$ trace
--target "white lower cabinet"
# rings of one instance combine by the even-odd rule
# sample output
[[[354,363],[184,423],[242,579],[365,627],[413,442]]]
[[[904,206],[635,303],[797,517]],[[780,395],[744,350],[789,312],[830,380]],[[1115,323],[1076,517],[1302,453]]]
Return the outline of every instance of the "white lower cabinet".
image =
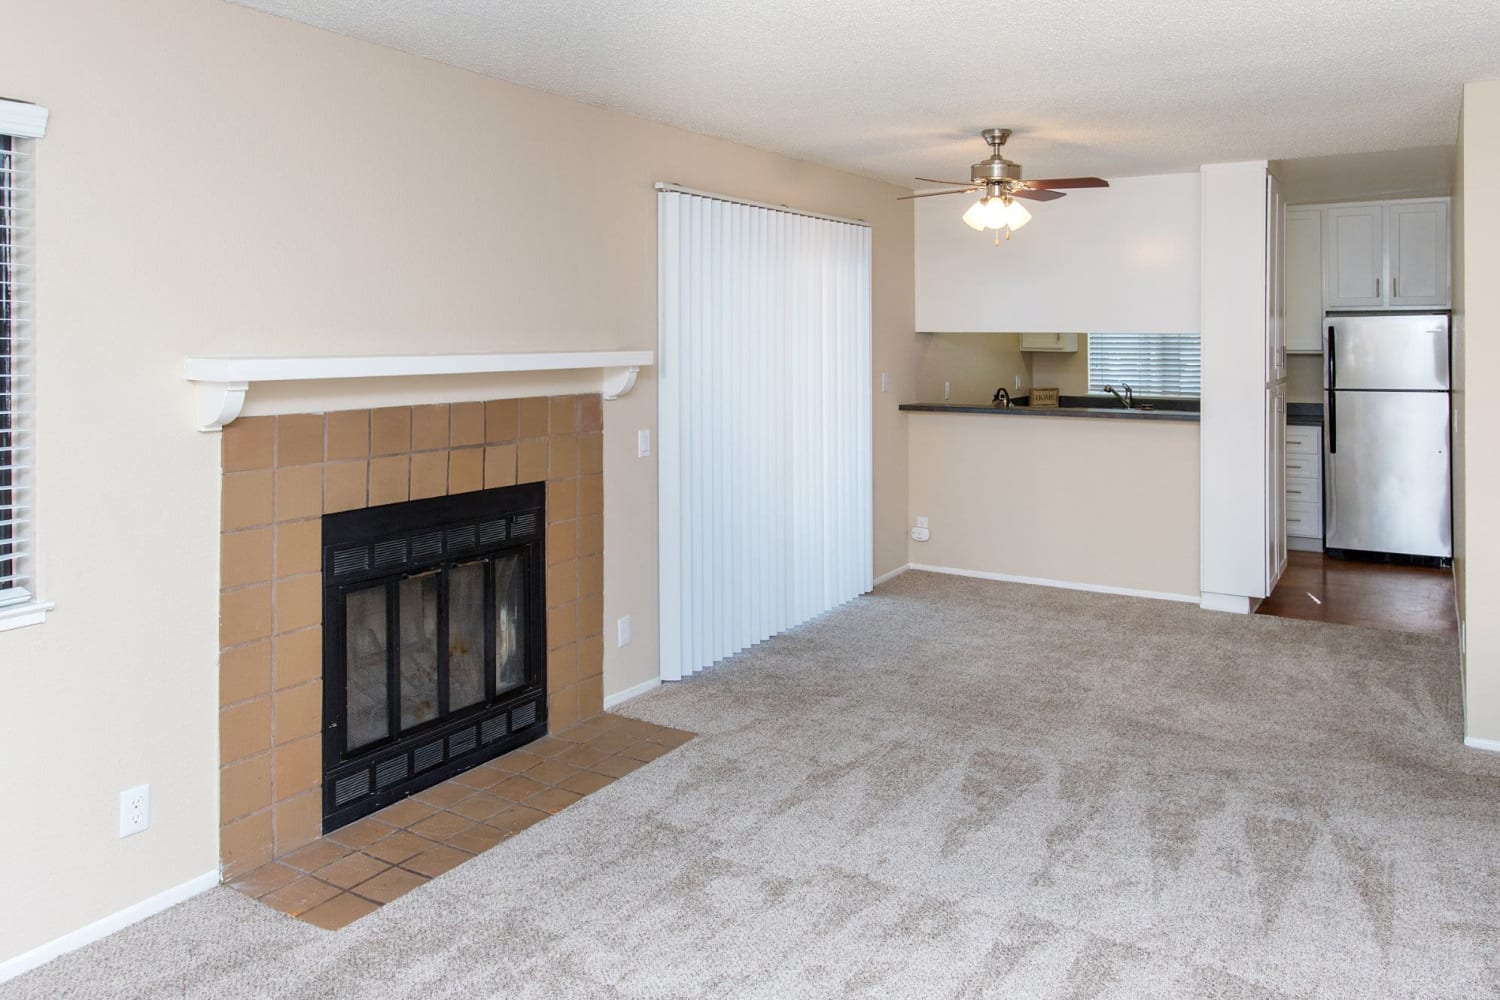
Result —
[[[1315,426],[1287,426],[1285,434],[1286,446],[1285,461],[1286,531],[1289,548],[1318,551],[1323,550],[1322,428]]]

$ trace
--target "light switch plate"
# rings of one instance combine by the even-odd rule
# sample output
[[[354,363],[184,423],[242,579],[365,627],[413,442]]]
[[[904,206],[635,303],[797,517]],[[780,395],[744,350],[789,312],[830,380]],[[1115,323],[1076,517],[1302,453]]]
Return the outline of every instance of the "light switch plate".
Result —
[[[629,644],[631,640],[631,619],[629,614],[618,619],[617,624],[617,647],[623,647]]]
[[[649,429],[639,429],[637,439],[638,446],[637,453],[639,458],[649,457],[651,453],[651,433]]]

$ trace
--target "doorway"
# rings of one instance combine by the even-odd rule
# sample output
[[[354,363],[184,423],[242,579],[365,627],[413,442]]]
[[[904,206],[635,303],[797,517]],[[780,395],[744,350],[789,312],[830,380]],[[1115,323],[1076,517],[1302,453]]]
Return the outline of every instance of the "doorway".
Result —
[[[1257,614],[1441,636],[1457,635],[1457,627],[1452,570],[1329,558],[1321,552],[1291,551],[1286,569],[1273,593],[1260,604]]]

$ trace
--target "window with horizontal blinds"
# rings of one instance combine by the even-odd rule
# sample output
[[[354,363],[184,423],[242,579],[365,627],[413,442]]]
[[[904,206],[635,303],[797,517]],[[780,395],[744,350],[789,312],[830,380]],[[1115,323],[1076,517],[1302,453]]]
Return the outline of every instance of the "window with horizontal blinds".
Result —
[[[18,458],[15,439],[16,425],[15,375],[16,301],[19,291],[14,251],[19,237],[15,223],[15,189],[19,178],[14,166],[17,141],[12,136],[0,134],[0,605],[26,599],[18,572],[17,531],[20,512],[15,489]]]
[[[1087,342],[1089,393],[1103,393],[1109,385],[1118,390],[1127,382],[1136,395],[1154,396],[1199,397],[1201,393],[1201,348],[1199,334],[1163,334],[1089,333]]]
[[[47,110],[34,104],[0,99],[0,631],[40,623],[53,605],[37,599],[34,560],[35,489],[33,479],[36,465],[32,419],[34,403],[33,348],[34,340],[34,143],[45,134]]]

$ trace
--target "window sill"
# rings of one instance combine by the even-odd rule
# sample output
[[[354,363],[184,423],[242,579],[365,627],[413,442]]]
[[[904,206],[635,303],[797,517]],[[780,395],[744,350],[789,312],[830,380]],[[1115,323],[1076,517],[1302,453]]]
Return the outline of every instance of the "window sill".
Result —
[[[0,607],[0,632],[40,624],[45,621],[46,616],[55,606],[53,602],[33,600],[21,603]]]

